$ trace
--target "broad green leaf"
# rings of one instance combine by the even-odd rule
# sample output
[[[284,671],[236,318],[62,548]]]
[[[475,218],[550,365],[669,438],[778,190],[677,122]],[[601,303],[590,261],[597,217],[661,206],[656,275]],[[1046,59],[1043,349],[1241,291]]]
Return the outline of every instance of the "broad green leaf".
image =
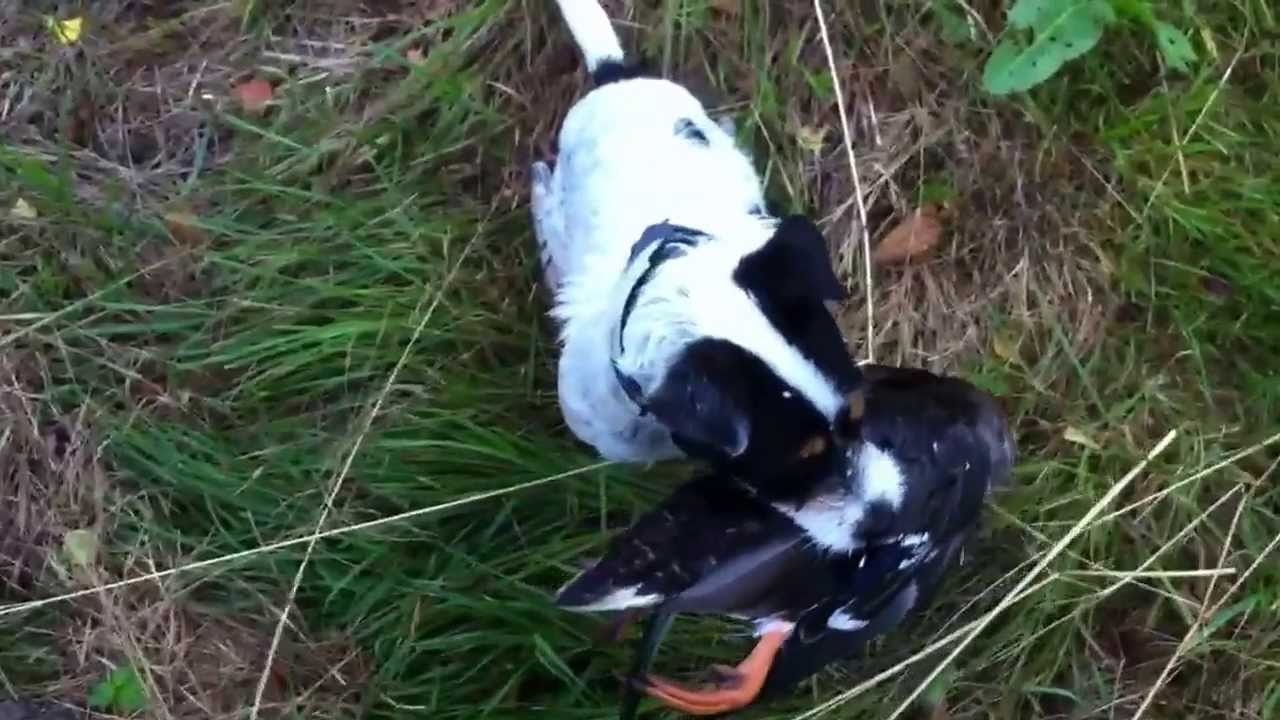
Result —
[[[105,678],[92,687],[87,701],[91,707],[106,709],[118,714],[129,715],[142,710],[146,705],[146,695],[141,680],[133,666],[123,666],[115,669]]]
[[[1164,21],[1155,21],[1152,26],[1158,48],[1167,66],[1172,69],[1183,72],[1190,72],[1191,66],[1197,59],[1195,51],[1187,37],[1176,27]]]
[[[92,688],[87,699],[89,707],[107,709],[111,707],[115,694],[115,688],[111,681],[110,676],[97,682]]]
[[[942,40],[953,45],[958,45],[972,43],[976,39],[972,25],[962,10],[957,7],[954,0],[933,0],[929,8],[939,22]]]
[[[114,700],[114,709],[121,714],[130,715],[142,710],[146,707],[146,695],[141,679],[133,669],[129,667],[127,679],[117,685]]]
[[[1051,23],[1052,19],[1061,15],[1077,4],[1076,0],[1017,0],[1007,13],[1007,18],[1009,25],[1015,28],[1025,30],[1030,29],[1040,32]]]
[[[997,45],[988,59],[984,69],[983,78],[984,89],[994,94],[1006,94],[1013,91],[1005,88],[1010,85],[1009,77],[1018,61],[1026,52],[1026,48],[1016,39],[1011,35],[1006,35]]]
[[[1080,56],[1092,49],[1100,39],[1105,27],[1115,21],[1115,13],[1105,0],[1088,0],[1084,2],[1052,3],[1057,15],[1043,18],[1038,15],[1039,7],[1025,10],[1022,21],[1034,22],[1036,28],[1034,40],[1026,46],[1007,33],[988,60],[984,70],[983,81],[985,89],[993,94],[1001,95],[1028,90],[1052,76],[1067,62]],[[1045,0],[1027,0],[1041,2]]]

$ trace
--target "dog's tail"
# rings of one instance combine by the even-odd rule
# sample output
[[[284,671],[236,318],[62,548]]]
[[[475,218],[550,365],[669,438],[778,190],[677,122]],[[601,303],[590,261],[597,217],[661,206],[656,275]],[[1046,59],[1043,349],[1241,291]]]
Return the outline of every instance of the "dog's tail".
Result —
[[[556,0],[562,15],[583,55],[586,67],[596,85],[601,85],[618,80],[634,77],[642,73],[638,66],[627,63],[618,37],[604,9],[598,0]]]

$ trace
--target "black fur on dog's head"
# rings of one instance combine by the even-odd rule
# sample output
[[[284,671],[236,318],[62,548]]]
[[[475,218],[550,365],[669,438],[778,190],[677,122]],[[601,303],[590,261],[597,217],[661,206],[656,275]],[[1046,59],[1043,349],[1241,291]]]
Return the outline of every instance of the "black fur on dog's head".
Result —
[[[756,251],[742,258],[733,274],[733,282],[750,297],[774,331],[755,342],[788,344],[819,371],[805,380],[786,379],[762,358],[764,348],[748,347],[723,337],[700,337],[679,349],[660,381],[641,397],[638,386],[628,387],[628,393],[670,430],[675,443],[690,456],[728,467],[746,477],[759,479],[758,488],[778,497],[804,492],[805,478],[820,478],[842,454],[836,452],[850,411],[843,398],[861,385],[861,374],[847,352],[841,333],[825,303],[844,298],[844,290],[834,274],[821,231],[802,215],[781,219],[772,237]],[[732,323],[736,319],[728,316],[719,322]]]

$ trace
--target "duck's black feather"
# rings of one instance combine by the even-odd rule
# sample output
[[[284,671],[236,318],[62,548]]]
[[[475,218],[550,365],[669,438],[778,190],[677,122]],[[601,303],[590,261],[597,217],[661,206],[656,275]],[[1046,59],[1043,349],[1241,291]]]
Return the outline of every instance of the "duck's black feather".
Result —
[[[749,487],[720,475],[703,475],[679,487],[668,498],[611,541],[601,559],[560,590],[556,604],[571,608],[589,607],[619,592],[638,598],[656,596],[646,605],[662,605],[671,612],[740,614],[751,618],[792,580],[823,568],[822,557],[806,547],[803,531],[787,517],[757,497]]]
[[[926,609],[979,519],[983,502],[992,485],[1005,483],[1014,461],[1014,444],[1002,412],[991,397],[966,382],[914,369],[864,365],[866,407],[861,423],[862,440],[890,453],[905,475],[906,483],[902,506],[876,525],[877,537],[866,537],[858,567],[843,574],[848,582],[832,597],[801,615],[796,628],[773,665],[761,696],[781,693],[832,662],[852,657],[870,640],[899,624],[908,614]],[[849,631],[830,626],[830,621],[835,613],[866,624]]]
[[[991,396],[959,378],[936,375],[925,370],[865,364],[862,369],[865,380],[866,406],[861,429],[861,439],[890,452],[906,471],[912,483],[928,486],[959,473],[985,477],[996,483],[1004,483],[1014,462],[1014,445],[1004,414]]]
[[[672,614],[682,612],[725,614],[754,619],[774,618],[795,623],[766,680],[763,696],[777,695],[831,663],[849,658],[873,638],[894,628],[910,614],[926,608],[975,527],[990,486],[1003,483],[1014,462],[1014,448],[1007,424],[994,400],[968,383],[919,370],[864,365],[865,409],[859,422],[860,444],[850,451],[848,466],[856,469],[858,448],[873,445],[892,459],[903,479],[902,501],[849,529],[857,535],[847,552],[832,552],[817,544],[786,513],[745,484],[721,471],[686,483],[610,543],[604,557],[567,586],[557,600],[562,606],[586,608],[615,592],[626,591],[658,610],[653,622],[663,627]],[[813,502],[859,502],[858,472],[840,473],[817,483]],[[661,634],[649,633],[651,646],[636,660],[645,668]]]
[[[918,596],[912,587],[913,573],[909,570],[900,570],[899,565],[907,555],[899,544],[887,544],[877,547],[869,547],[860,555],[864,563],[848,575],[850,581],[844,591],[833,595],[800,616],[792,633],[784,644],[771,668],[761,692],[760,700],[778,696],[831,663],[850,658],[870,641],[897,626],[909,612],[918,608]],[[837,612],[864,624],[855,628],[842,629],[829,624]]]

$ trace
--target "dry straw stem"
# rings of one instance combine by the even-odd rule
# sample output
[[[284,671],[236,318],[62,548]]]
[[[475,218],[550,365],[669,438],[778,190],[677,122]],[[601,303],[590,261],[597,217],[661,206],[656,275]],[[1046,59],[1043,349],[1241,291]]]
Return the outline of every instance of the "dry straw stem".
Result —
[[[909,708],[919,696],[934,680],[996,617],[1013,604],[1020,595],[1072,541],[1090,527],[1093,520],[1125,490],[1132,481],[1152,460],[1166,449],[1177,436],[1177,429],[1168,432],[1145,457],[1104,495],[1064,536],[1019,583],[1003,601],[981,618],[973,629],[952,651],[947,657],[932,670],[886,720],[894,720]]]
[[[395,515],[272,543],[255,548],[186,564],[181,566],[48,598],[3,606],[0,606],[0,617],[19,613],[58,603],[146,582],[160,580],[170,576],[239,560],[326,538],[349,534],[453,509],[492,498],[511,494],[524,490],[595,471],[610,466],[612,462],[605,461],[581,467],[511,486],[481,493],[436,505],[403,512]]]
[[[365,415],[361,428],[355,439],[340,471],[334,480],[294,578],[287,598],[281,610],[255,694],[254,702],[250,712],[250,720],[257,720],[263,696],[270,677],[275,655],[287,623],[290,611],[318,539],[317,535],[327,520],[333,508],[333,504],[370,429],[373,421],[379,414],[384,402],[425,326],[433,316],[447,289],[451,287],[458,271],[487,225],[487,216],[480,224],[435,293],[434,297],[418,323],[370,409]],[[429,293],[424,292],[415,309],[415,314],[419,312]]]
[[[813,0],[821,38],[826,55],[836,97],[844,145],[851,171],[854,187],[854,195],[859,215],[863,255],[867,333],[865,343],[868,363],[874,363],[874,341],[875,343],[870,240],[866,209],[863,197],[861,181],[851,140],[845,102],[824,15],[820,0]]]
[[[1097,576],[1115,576],[1115,572],[1128,572],[1125,582],[1135,582],[1144,589],[1166,597],[1175,602],[1186,603],[1186,599],[1154,583],[1142,582],[1151,576],[1146,572],[1147,562],[1130,571],[1113,571],[1100,563],[1068,548],[1065,554],[1075,561],[1094,569],[1090,571],[1072,571],[1061,573],[1063,578],[1080,577],[1082,573],[1089,572],[1097,573]],[[998,506],[994,506],[995,511],[1040,543],[1051,544],[1052,540],[1045,534],[1036,528],[1020,522],[1018,518]],[[994,584],[1002,585],[1010,576],[1019,572],[1039,559],[1038,555],[1026,559]],[[1108,522],[1110,515],[1093,522],[1095,526]]]
[[[927,657],[956,640],[982,622],[982,618],[970,622],[955,630],[893,666],[868,679],[830,700],[792,719],[803,720],[819,716],[877,685],[881,682],[899,673],[911,665]],[[1060,577],[1056,573],[1040,580],[1032,586],[1012,595],[1013,602],[1019,601],[1037,592]]]
[[[1230,490],[1212,504],[1178,532],[1175,536],[1153,551],[1148,556],[1135,570],[1144,572],[1162,556],[1168,551],[1180,543],[1187,537],[1205,520],[1239,491],[1237,487]],[[1119,582],[1097,593],[1093,597],[1097,600],[1101,600],[1111,595],[1131,582],[1131,578],[1125,578]],[[1166,597],[1171,597],[1182,604],[1195,606],[1195,603],[1183,597],[1165,592]]]
[[[1213,578],[1237,574],[1235,568],[1220,568],[1171,571],[1118,570],[1090,571],[1068,571],[1059,574],[1063,577],[1099,577],[1125,579],[1144,578],[1163,578],[1167,579],[1180,578],[1208,577]]]
[[[1141,499],[1123,507],[1100,518],[1098,522],[1107,522],[1140,507],[1147,506],[1186,485],[1199,480],[1221,469],[1234,464],[1245,457],[1273,444],[1280,440],[1280,433],[1276,433],[1257,444],[1237,452],[1218,462]]]
[[[166,265],[184,258],[195,252],[196,248],[188,248],[146,266],[94,292],[51,313],[23,313],[11,315],[0,315],[0,321],[38,319],[33,323],[0,337],[0,351],[9,346],[18,340],[63,317],[90,305],[108,293],[124,287],[136,279],[157,270]]]
[[[1167,179],[1175,167],[1182,159],[1182,149],[1195,133],[1211,108],[1215,105],[1218,96],[1224,87],[1245,50],[1241,48],[1232,59],[1204,106],[1183,137],[1179,140],[1175,137],[1175,143],[1177,151],[1177,157],[1169,163],[1150,194],[1147,202],[1143,209],[1141,216],[1134,220],[1138,223],[1144,222]]]
[[[1180,661],[1198,640],[1201,629],[1207,620],[1216,615],[1228,599],[1232,597],[1257,568],[1280,544],[1280,536],[1276,536],[1255,560],[1210,609],[1208,605],[1212,597],[1217,577],[1213,577],[1204,595],[1205,600],[1196,619],[1188,630],[1152,685],[1134,715],[1132,720],[1140,720],[1153,703],[1157,694],[1163,687]],[[1245,504],[1252,499],[1256,485],[1249,492],[1242,496],[1233,517],[1229,530],[1218,559],[1218,569],[1222,569],[1226,562]],[[1274,471],[1280,459],[1271,464],[1263,476],[1264,480]]]

